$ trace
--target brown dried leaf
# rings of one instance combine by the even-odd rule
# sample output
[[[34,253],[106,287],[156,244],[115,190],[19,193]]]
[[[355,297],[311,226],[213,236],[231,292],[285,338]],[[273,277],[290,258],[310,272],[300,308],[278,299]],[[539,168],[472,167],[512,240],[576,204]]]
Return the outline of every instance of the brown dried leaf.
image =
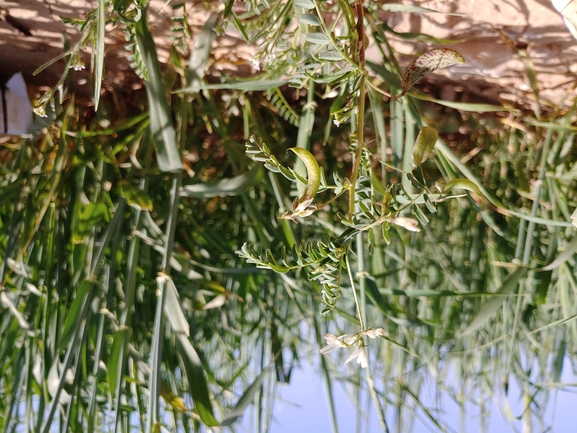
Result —
[[[402,92],[398,97],[402,96],[417,82],[429,74],[439,69],[451,66],[457,64],[465,64],[465,59],[461,54],[454,50],[446,48],[438,48],[429,51],[416,58],[406,69],[402,77]]]

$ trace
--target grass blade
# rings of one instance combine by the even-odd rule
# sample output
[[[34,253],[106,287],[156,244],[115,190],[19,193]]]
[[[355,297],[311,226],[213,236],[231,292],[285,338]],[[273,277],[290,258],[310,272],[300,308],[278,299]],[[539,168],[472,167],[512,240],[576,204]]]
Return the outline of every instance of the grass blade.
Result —
[[[574,256],[575,252],[577,249],[577,236],[567,245],[565,249],[555,260],[545,267],[541,268],[542,271],[548,271],[557,268]]]
[[[212,44],[216,36],[215,28],[220,20],[220,14],[212,14],[204,25],[199,34],[193,51],[192,52],[189,61],[188,68],[189,74],[188,79],[190,84],[190,88],[196,89],[195,94],[200,90],[201,83],[205,73],[206,63],[210,55]]]
[[[506,300],[506,298],[499,296],[485,303],[480,310],[471,323],[460,335],[460,337],[468,335],[482,326],[496,313]],[[495,294],[510,294],[514,292],[520,279],[527,273],[527,268],[523,267],[518,267],[506,278],[501,287]]]
[[[97,14],[96,31],[95,46],[93,47],[95,56],[94,71],[94,102],[95,106],[94,110],[97,111],[99,103],[104,70],[105,39],[106,11],[106,0],[98,0]]]
[[[288,83],[288,80],[281,80],[255,79],[257,80],[241,81],[218,84],[201,85],[203,89],[214,90],[237,90],[246,92],[247,91],[264,91],[274,89]],[[199,92],[194,86],[189,86],[178,91],[180,92],[195,93]]]
[[[252,401],[255,395],[260,388],[265,375],[268,371],[268,369],[264,369],[260,374],[253,382],[245,391],[234,407],[225,417],[222,421],[220,425],[226,427],[230,426],[243,414],[245,410]]]
[[[208,386],[204,374],[204,369],[197,353],[187,337],[182,334],[177,336],[177,348],[181,365],[186,374],[189,384],[189,390],[193,398],[195,407],[202,421],[208,426],[215,426],[219,424],[214,417],[213,413],[212,404],[210,400]]]
[[[185,197],[204,198],[231,196],[238,196],[248,191],[254,186],[260,183],[263,178],[263,172],[261,164],[255,166],[244,174],[227,179],[223,179],[213,183],[207,183],[203,182],[191,185],[187,185],[183,186],[180,195]]]
[[[443,12],[427,8],[411,5],[402,4],[398,3],[389,3],[387,4],[380,5],[380,9],[384,11],[391,12],[421,13],[435,13],[456,16],[462,16],[462,14]]]
[[[135,23],[136,37],[139,50],[149,75],[146,87],[150,113],[150,127],[158,152],[158,164],[161,171],[168,172],[181,171],[183,167],[176,139],[176,133],[172,121],[171,112],[166,98],[163,78],[156,52],[156,47],[147,23],[145,10],[142,15],[140,20]]]
[[[164,310],[172,329],[175,333],[185,335],[187,338],[190,334],[190,327],[181,307],[180,299],[175,285],[172,279],[165,274],[161,273],[157,278],[158,284],[163,284],[166,291],[165,299]]]
[[[76,333],[78,328],[81,326],[81,322],[85,319],[90,301],[92,290],[95,285],[95,281],[91,280],[85,280],[79,287],[71,307],[68,312],[62,335],[60,346],[61,348],[65,347]]]
[[[162,376],[162,356],[164,333],[164,323],[163,310],[165,295],[163,280],[158,282],[158,296],[156,308],[149,363],[151,372],[149,376],[149,383],[148,387],[149,393],[148,407],[147,409],[148,415],[146,429],[146,433],[151,433],[159,431],[160,421],[160,399],[162,383],[161,384]]]

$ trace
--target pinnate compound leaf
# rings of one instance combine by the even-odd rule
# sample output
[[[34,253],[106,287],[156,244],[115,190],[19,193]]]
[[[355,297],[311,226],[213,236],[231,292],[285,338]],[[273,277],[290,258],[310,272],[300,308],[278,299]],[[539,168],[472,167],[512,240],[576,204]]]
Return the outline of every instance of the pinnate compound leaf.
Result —
[[[149,104],[150,129],[157,149],[157,163],[162,172],[177,172],[183,169],[171,113],[165,93],[165,83],[156,52],[156,46],[147,23],[146,13],[135,23],[136,41],[149,75],[146,85],[147,96]]]
[[[417,137],[412,156],[413,162],[413,168],[420,166],[428,157],[433,150],[438,137],[437,131],[433,128],[426,126],[425,125],[419,133]]]
[[[438,48],[429,51],[416,58],[406,69],[402,77],[402,92],[398,97],[403,96],[413,85],[426,76],[435,71],[444,68],[457,64],[465,64],[465,59],[461,54],[454,50],[446,48]]]

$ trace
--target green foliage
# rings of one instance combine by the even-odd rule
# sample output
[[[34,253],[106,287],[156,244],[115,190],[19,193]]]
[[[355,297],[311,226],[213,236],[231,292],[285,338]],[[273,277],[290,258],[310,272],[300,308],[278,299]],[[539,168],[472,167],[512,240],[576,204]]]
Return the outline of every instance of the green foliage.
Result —
[[[290,105],[279,88],[275,88],[270,90],[266,92],[267,99],[275,106],[278,111],[278,115],[295,126],[299,126],[300,118],[299,116]]]
[[[130,51],[132,55],[127,59],[130,61],[130,65],[132,69],[138,76],[140,78],[147,81],[149,76],[147,67],[143,60],[143,57],[141,52],[136,38],[135,23],[130,22],[126,24],[125,31],[125,37],[127,42],[126,49]]]
[[[237,253],[242,258],[246,259],[247,263],[254,263],[258,268],[270,269],[278,273],[284,273],[303,268],[308,268],[309,280],[318,281],[322,288],[321,297],[323,303],[322,314],[325,315],[335,308],[341,288],[341,274],[345,264],[344,254],[346,253],[350,239],[349,235],[337,240],[332,240],[326,243],[322,242],[309,243],[306,245],[293,248],[289,255],[283,247],[279,260],[275,258],[271,250],[267,249],[264,253],[258,252],[245,243]]]
[[[173,40],[173,45],[181,54],[185,54],[188,50],[188,44],[192,37],[189,24],[188,23],[188,12],[185,2],[172,5],[172,10],[182,12],[176,15],[172,15],[171,18],[173,25],[171,28],[171,37]]]
[[[313,339],[318,350],[325,328],[338,330],[340,337],[328,333],[329,351],[337,348],[369,369],[365,386],[356,369],[344,376],[327,356],[321,362],[330,397],[331,382],[345,376],[370,395],[386,431],[392,404],[398,414],[395,431],[405,431],[405,413],[443,430],[447,427],[438,411],[418,399],[423,377],[432,370],[437,388],[448,392],[462,408],[500,390],[502,381],[516,379],[528,401],[523,411],[542,418],[548,394],[544,389],[557,383],[576,345],[574,214],[576,203],[573,113],[551,113],[551,121],[520,119],[525,129],[503,128],[499,117],[483,114],[506,110],[498,106],[436,100],[412,88],[424,76],[463,58],[446,47],[425,52],[402,70],[387,37],[395,31],[378,22],[379,12],[434,13],[417,6],[339,1],[332,3],[311,0],[246,2],[242,9],[229,0],[222,15],[212,14],[200,32],[187,66],[178,54],[191,45],[186,3],[173,4],[173,63],[162,74],[144,3],[128,0],[102,1],[85,19],[72,22],[84,33],[77,44],[62,55],[69,68],[80,67],[80,50],[94,48],[95,103],[99,101],[103,69],[105,24],[124,31],[134,72],[146,81],[146,92],[132,109],[148,108],[127,119],[116,119],[113,104],[103,95],[96,115],[90,116],[70,98],[45,134],[23,142],[1,154],[0,206],[0,359],[0,429],[6,432],[33,425],[37,431],[158,431],[163,428],[198,432],[206,426],[234,426],[254,404],[258,423],[267,431],[276,383],[286,381]],[[204,77],[214,39],[233,29],[259,49],[253,60],[262,71],[255,77],[206,84]],[[462,154],[446,144],[452,121],[474,131]],[[38,111],[44,112],[57,92],[64,92],[65,74],[58,85],[39,100]],[[366,62],[365,54],[369,37],[381,54],[381,62]],[[418,34],[402,34],[402,38],[441,42]],[[447,375],[456,373],[461,388],[453,388]]]

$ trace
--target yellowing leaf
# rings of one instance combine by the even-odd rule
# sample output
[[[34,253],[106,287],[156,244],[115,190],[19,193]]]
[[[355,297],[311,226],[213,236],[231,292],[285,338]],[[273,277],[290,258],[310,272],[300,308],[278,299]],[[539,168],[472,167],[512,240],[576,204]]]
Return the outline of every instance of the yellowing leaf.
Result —
[[[95,226],[96,226],[103,220],[108,222],[108,209],[105,203],[101,202],[89,203],[83,210],[77,225],[73,238],[73,242],[77,244],[85,242],[87,237]]]
[[[174,409],[181,412],[185,412],[187,409],[183,399],[177,395],[171,392],[168,384],[162,381],[161,386],[161,391],[160,393],[165,402]]]
[[[402,77],[402,92],[398,97],[402,96],[417,82],[434,71],[457,64],[465,64],[465,59],[461,54],[454,50],[446,48],[438,48],[429,51],[416,58],[406,69]]]
[[[412,156],[413,162],[413,168],[420,166],[428,157],[433,150],[438,137],[437,131],[433,128],[426,126],[425,125],[419,133],[417,137]]]
[[[121,182],[120,195],[126,199],[128,204],[133,207],[139,210],[143,210],[152,211],[153,207],[152,201],[149,195],[143,190],[127,182]]]

